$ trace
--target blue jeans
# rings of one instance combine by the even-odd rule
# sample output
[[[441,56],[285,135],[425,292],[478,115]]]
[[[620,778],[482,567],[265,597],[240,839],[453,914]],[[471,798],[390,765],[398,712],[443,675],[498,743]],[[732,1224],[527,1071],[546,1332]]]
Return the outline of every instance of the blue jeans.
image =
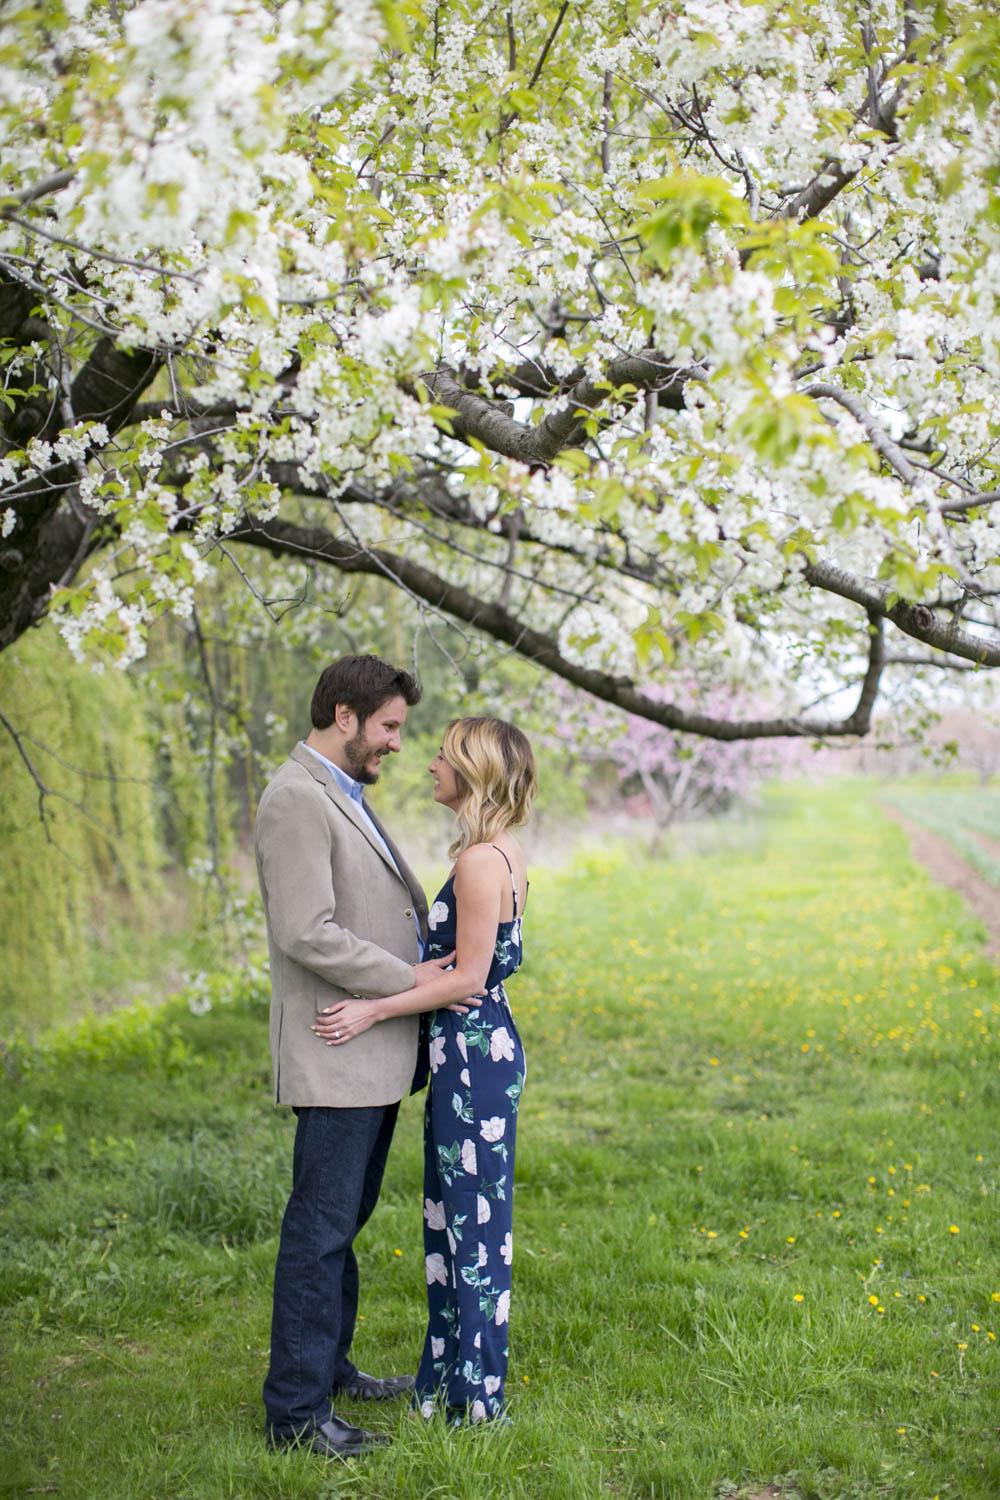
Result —
[[[352,1243],[377,1202],[399,1104],[354,1108],[303,1107],[298,1109],[293,1161],[293,1185],[283,1219],[274,1280],[270,1367],[263,1392],[269,1434],[289,1437],[321,1425],[332,1415],[331,1392],[351,1382],[357,1371],[349,1356],[358,1307],[358,1271]]]

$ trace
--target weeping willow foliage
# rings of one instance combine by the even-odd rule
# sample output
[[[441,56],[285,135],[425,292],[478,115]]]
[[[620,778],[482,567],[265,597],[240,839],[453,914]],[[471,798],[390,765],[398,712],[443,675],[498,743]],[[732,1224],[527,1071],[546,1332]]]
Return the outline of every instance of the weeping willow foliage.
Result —
[[[53,794],[43,797],[8,731],[0,730],[0,936],[4,955],[0,971],[0,1015],[6,1027],[30,1026],[62,1019],[78,1007],[81,988],[94,984],[94,954],[106,950],[123,928],[141,931],[154,919],[162,892],[165,857],[157,782],[154,737],[141,685],[115,670],[101,675],[73,663],[52,628],[42,625],[0,656],[0,708],[19,734],[39,779]]]

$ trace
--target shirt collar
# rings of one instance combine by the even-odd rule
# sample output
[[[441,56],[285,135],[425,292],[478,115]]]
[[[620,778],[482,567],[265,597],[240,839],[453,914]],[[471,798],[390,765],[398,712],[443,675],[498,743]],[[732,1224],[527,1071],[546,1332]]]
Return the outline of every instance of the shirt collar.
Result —
[[[351,799],[361,805],[363,797],[363,786],[340,767],[309,745],[303,742],[304,748],[308,751],[330,771],[338,785]]]

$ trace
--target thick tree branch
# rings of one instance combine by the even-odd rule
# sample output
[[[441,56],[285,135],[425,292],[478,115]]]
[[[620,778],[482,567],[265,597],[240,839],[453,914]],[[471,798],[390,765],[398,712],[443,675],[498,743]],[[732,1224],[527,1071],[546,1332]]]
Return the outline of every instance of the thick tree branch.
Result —
[[[56,172],[30,185],[0,202],[0,217],[7,218],[16,213],[19,208],[29,205],[41,198],[62,190],[76,177],[76,168],[67,168]]]
[[[828,159],[809,183],[783,206],[780,217],[807,219],[817,217],[858,174],[860,168],[846,169],[834,159]]]
[[[90,513],[79,514],[63,502],[79,477],[77,462],[64,462],[30,476],[0,495],[0,505],[14,509],[16,521],[0,559],[0,650],[10,644],[46,613],[52,588],[61,585],[99,541]],[[69,411],[76,422],[100,421],[112,436],[126,424],[137,399],[155,377],[162,358],[150,350],[123,350],[107,338],[99,339],[71,384],[65,402],[53,401],[39,436],[53,441],[63,427],[64,411]]]
[[[500,603],[483,600],[465,588],[451,583],[409,558],[335,536],[324,528],[248,517],[230,533],[230,540],[258,547],[277,555],[287,555],[327,563],[348,574],[357,573],[390,578],[403,586],[416,599],[508,645],[520,655],[600,699],[670,729],[728,741],[756,738],[858,736],[867,732],[882,665],[881,632],[875,627],[869,631],[869,666],[855,712],[843,719],[814,720],[792,717],[764,719],[724,720],[662,702],[639,691],[631,679],[584,666],[565,657],[554,637],[531,628]]]
[[[583,377],[566,391],[564,406],[535,426],[517,421],[495,403],[468,390],[447,367],[423,378],[423,384],[436,400],[456,411],[455,436],[476,438],[492,451],[533,467],[548,467],[565,448],[575,447],[586,440],[585,421],[606,402],[611,390],[630,385],[642,391],[662,392],[667,406],[678,400],[685,381],[703,375],[701,368],[680,369],[652,348],[635,355],[626,355],[609,362],[605,381],[597,382]]]
[[[846,186],[858,176],[862,168],[847,169],[834,157],[826,160],[809,183],[781,208],[781,217],[811,218],[821,213]],[[887,141],[895,142],[897,138],[896,117],[905,90],[901,82],[886,101],[881,100],[870,68],[867,100],[857,115],[858,123],[868,121]],[[916,29],[912,25],[912,16],[908,14],[903,54],[893,63],[893,67],[910,59],[917,39]]]
[[[898,599],[889,585],[857,578],[831,563],[808,562],[803,575],[808,582],[826,591],[859,604],[872,615],[883,616],[905,634],[940,651],[988,667],[1000,666],[1000,640],[964,630],[954,620],[948,623],[939,621],[933,609],[922,603],[912,604]]]
[[[1000,490],[992,490],[973,493],[955,501],[943,501],[940,508],[943,513],[952,514],[961,514],[977,508],[992,505],[1000,501]]]
[[[907,484],[914,485],[920,482],[921,472],[913,466],[902,449],[872,416],[863,403],[857,396],[834,384],[819,382],[806,388],[802,394],[818,399],[830,399],[844,408],[862,425],[875,449]]]

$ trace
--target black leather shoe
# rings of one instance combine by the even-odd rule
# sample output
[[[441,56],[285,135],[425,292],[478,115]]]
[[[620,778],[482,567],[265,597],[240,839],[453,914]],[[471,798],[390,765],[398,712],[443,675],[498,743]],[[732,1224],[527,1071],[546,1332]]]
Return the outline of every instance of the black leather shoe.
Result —
[[[357,1371],[350,1383],[336,1388],[334,1394],[357,1400],[387,1400],[400,1397],[412,1391],[415,1385],[415,1378],[410,1375],[405,1375],[381,1378]]]
[[[354,1426],[334,1415],[324,1423],[297,1434],[268,1434],[268,1445],[273,1448],[302,1448],[328,1458],[347,1458],[388,1446],[392,1439]]]

